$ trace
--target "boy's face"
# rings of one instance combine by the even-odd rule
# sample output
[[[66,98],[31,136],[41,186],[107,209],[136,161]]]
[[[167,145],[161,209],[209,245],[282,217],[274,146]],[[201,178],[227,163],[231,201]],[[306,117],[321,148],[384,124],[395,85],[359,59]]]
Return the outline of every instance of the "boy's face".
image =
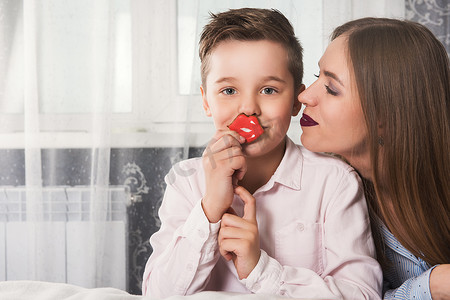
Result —
[[[258,156],[270,152],[283,142],[291,120],[291,116],[297,115],[301,107],[294,90],[294,84],[293,77],[288,69],[288,59],[286,50],[279,43],[264,40],[260,41],[228,41],[222,42],[212,51],[209,62],[209,71],[206,78],[206,86],[201,88],[204,108],[207,115],[212,116],[217,130],[228,131],[227,127],[239,114],[256,115],[265,132],[256,140],[251,143],[244,144],[244,152],[250,156]]]

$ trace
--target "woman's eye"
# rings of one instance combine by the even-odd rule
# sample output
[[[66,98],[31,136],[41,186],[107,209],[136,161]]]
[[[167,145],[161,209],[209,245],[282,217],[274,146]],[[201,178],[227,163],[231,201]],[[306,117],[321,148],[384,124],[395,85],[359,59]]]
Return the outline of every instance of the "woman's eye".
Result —
[[[270,95],[276,93],[276,90],[272,88],[264,88],[262,91],[263,94],[267,94]]]
[[[236,90],[232,88],[226,88],[222,90],[222,93],[226,95],[232,95],[236,93]]]
[[[336,96],[338,95],[338,92],[333,90],[334,89],[332,89],[327,85],[325,85],[326,91],[327,93],[331,95]]]

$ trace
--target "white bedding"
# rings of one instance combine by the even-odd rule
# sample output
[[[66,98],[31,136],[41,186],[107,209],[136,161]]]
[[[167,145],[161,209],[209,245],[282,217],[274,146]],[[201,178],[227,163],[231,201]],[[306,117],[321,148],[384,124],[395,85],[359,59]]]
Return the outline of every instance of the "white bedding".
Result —
[[[69,284],[32,281],[4,281],[0,283],[0,299],[5,300],[81,300],[156,300],[153,297],[133,295],[121,290],[112,288],[99,288],[89,289]],[[235,300],[270,300],[289,299],[269,295],[241,294],[221,292],[208,292],[204,291],[194,295],[186,296],[174,296],[166,298],[165,300],[226,300],[230,299]]]

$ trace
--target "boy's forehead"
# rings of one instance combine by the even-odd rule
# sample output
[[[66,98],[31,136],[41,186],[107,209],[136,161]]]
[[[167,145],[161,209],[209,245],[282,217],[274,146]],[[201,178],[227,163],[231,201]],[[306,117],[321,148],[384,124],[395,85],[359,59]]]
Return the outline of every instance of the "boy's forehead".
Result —
[[[210,53],[209,61],[210,67],[219,66],[223,65],[227,66],[235,62],[241,62],[244,64],[253,62],[258,63],[265,60],[267,65],[274,61],[279,67],[288,67],[288,53],[284,46],[280,43],[268,40],[249,41],[235,40],[225,40],[227,41],[220,42]]]

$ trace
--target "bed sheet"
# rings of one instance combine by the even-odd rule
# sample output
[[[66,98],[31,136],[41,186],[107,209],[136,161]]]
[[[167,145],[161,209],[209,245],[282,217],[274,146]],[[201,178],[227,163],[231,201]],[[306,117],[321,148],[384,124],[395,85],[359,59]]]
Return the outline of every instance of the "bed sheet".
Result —
[[[133,295],[121,290],[113,288],[94,288],[90,289],[68,284],[37,281],[4,281],[0,283],[0,299],[3,300],[91,300],[157,300],[155,298],[148,296]],[[194,295],[184,296],[172,296],[164,299],[167,300],[249,300],[285,300],[294,298],[282,298],[272,295],[250,294],[242,294],[223,292],[218,292],[204,291]]]

